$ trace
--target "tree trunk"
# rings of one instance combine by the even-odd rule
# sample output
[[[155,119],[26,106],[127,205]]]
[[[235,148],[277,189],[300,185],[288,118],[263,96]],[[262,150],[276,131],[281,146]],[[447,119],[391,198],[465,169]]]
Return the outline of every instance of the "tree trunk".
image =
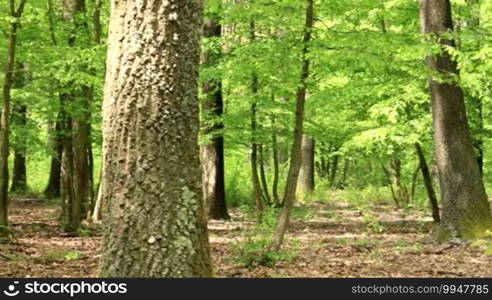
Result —
[[[11,188],[11,192],[25,192],[27,189],[27,179],[26,156],[27,146],[28,142],[22,133],[15,142],[13,146],[14,150],[13,173]],[[28,110],[27,105],[20,103],[15,103],[14,100],[12,118],[11,123],[20,130],[21,134],[27,124],[27,116]],[[24,87],[26,83],[26,75],[27,71],[23,63],[16,63],[16,67],[14,73],[13,86],[16,90]]]
[[[398,208],[401,206],[399,200],[399,199],[395,191],[394,184],[392,177],[393,177],[391,173],[386,167],[384,164],[381,164],[383,172],[384,172],[387,178],[387,184],[389,185],[393,200],[394,200],[397,208]]]
[[[300,83],[297,93],[296,100],[296,112],[294,133],[290,159],[290,163],[284,198],[284,205],[280,214],[278,222],[270,249],[274,251],[278,251],[282,245],[284,237],[289,221],[290,214],[294,205],[296,193],[297,184],[301,163],[303,127],[306,96],[307,88],[307,82],[309,78],[310,61],[308,57],[309,51],[309,44],[311,41],[314,18],[314,0],[306,0],[306,22],[304,30],[302,57],[302,65]]]
[[[419,172],[421,167],[420,166],[420,162],[417,167],[415,169],[412,175],[412,180],[410,196],[410,201],[414,202],[413,201],[415,200],[416,186],[417,188],[418,174]]]
[[[9,16],[15,20],[11,20],[8,35],[7,62],[6,60],[3,88],[3,102],[0,120],[0,240],[8,239],[9,234],[8,225],[8,195],[9,173],[8,167],[10,114],[11,96],[16,55],[17,39],[19,24],[18,20],[22,15],[26,1],[27,0],[21,0],[18,7],[15,6],[15,0],[9,0]]]
[[[477,95],[465,90],[464,92],[465,96],[469,101],[469,120],[473,146],[475,150],[477,162],[478,162],[480,171],[483,177],[484,167],[484,123],[483,100],[483,96]],[[466,27],[468,27],[475,31],[480,31],[480,0],[466,0],[467,5],[476,8],[476,10],[472,11],[469,18],[465,18]],[[481,49],[482,39],[475,39],[472,50],[477,51]]]
[[[402,180],[401,167],[402,163],[400,159],[398,158],[393,158],[390,163],[391,167],[391,177],[396,188],[395,194],[398,199],[398,203],[402,205],[404,205],[408,204],[409,200],[409,195],[407,187],[403,184]]]
[[[15,146],[14,151],[13,174],[11,189],[12,192],[21,192],[27,190],[27,179],[26,156],[26,141],[20,141],[19,140],[20,144]],[[18,126],[22,127],[27,125],[27,106],[23,105],[18,105],[20,106],[14,107],[14,115],[12,116],[14,124]]]
[[[445,81],[431,77],[429,81],[432,99],[432,105],[435,141],[435,149],[441,189],[442,205],[441,227],[439,238],[445,239],[455,236],[463,238],[472,238],[483,235],[486,230],[492,226],[492,219],[489,205],[479,168],[473,148],[462,90],[458,83],[458,75],[457,64],[444,47],[455,47],[454,41],[443,35],[453,30],[453,25],[450,0],[421,0],[421,17],[423,32],[438,37],[442,50],[440,54],[429,56],[426,60],[428,67],[442,77],[447,77]]]
[[[257,96],[259,88],[258,77],[254,71],[252,77],[251,89],[253,97],[251,108],[251,154],[250,158],[251,162],[252,182],[254,195],[254,199],[259,219],[261,219],[261,216],[264,209],[263,204],[262,197],[263,191],[262,193],[261,185],[258,173],[258,142],[256,141],[257,137],[257,126],[258,128],[257,119]],[[255,25],[254,21],[250,21],[250,37],[252,42],[256,41],[255,40]]]
[[[63,217],[65,230],[71,232],[75,232],[80,226],[82,219],[87,218],[91,203],[92,189],[91,182],[92,177],[90,163],[90,150],[91,146],[90,133],[90,107],[92,96],[92,89],[87,86],[79,86],[78,89],[74,89],[61,95],[62,107],[76,107],[76,110],[67,110],[63,112],[65,116],[63,121],[64,125],[63,147],[63,151],[61,171],[61,195],[63,203]],[[85,0],[63,0],[63,8],[64,18],[67,24],[72,23],[72,33],[67,41],[69,47],[75,47],[81,31],[89,36],[87,29],[87,23],[83,15],[86,10]]]
[[[266,205],[271,205],[272,203],[271,198],[269,192],[268,183],[265,166],[265,162],[264,145],[260,143],[259,148],[259,153],[260,173],[260,177],[262,188],[263,193],[264,201]]]
[[[273,115],[271,119],[272,123],[272,146],[273,170],[272,189],[272,193],[274,204],[274,205],[278,207],[282,204],[281,203],[278,192],[279,176],[280,178],[279,171],[279,156],[278,149],[277,134],[275,126],[275,118]]]
[[[51,145],[53,153],[51,158],[50,171],[48,182],[48,184],[44,191],[44,196],[49,199],[61,198],[61,164],[63,149],[63,138],[61,133],[62,127],[61,118],[61,114],[56,121],[54,128],[50,128],[51,141]]]
[[[102,219],[102,210],[103,212],[102,205],[103,207],[102,199],[103,183],[103,179],[102,174],[104,173],[102,168],[101,168],[99,176],[99,183],[97,189],[95,198],[96,198],[92,212],[92,217],[91,215],[90,221],[94,223],[100,223]],[[104,166],[104,161],[103,164]]]
[[[50,125],[49,128],[49,134],[51,141],[52,154],[50,166],[50,172],[47,186],[43,193],[47,199],[61,198],[61,164],[63,149],[63,139],[61,131],[62,127],[62,117],[61,108],[54,126]],[[54,12],[52,0],[47,0],[48,8],[48,19],[51,42],[53,46],[57,46],[58,44],[55,31]]]
[[[225,185],[224,152],[224,142],[223,133],[224,125],[222,121],[224,110],[221,79],[217,78],[205,81],[201,89],[206,97],[203,102],[202,107],[206,121],[203,131],[205,135],[212,135],[211,139],[204,145],[201,146],[201,154],[202,162],[204,202],[207,208],[208,217],[211,219],[230,219],[227,210],[226,202]],[[221,38],[221,26],[217,20],[210,19],[205,21],[203,30],[205,38]],[[213,50],[203,53],[202,61],[202,65],[209,65],[213,66],[218,64],[222,54],[219,47],[218,53]]]
[[[330,170],[330,186],[333,187],[335,186],[336,180],[336,176],[338,171],[339,161],[340,156],[337,153],[332,159],[331,167],[329,168]]]
[[[436,194],[433,187],[432,183],[432,179],[430,175],[429,169],[426,161],[422,147],[419,143],[415,143],[415,146],[417,153],[419,159],[420,167],[424,181],[424,182],[428,196],[432,211],[432,214],[434,222],[439,223],[440,221],[440,216],[439,207]]]
[[[300,194],[308,194],[314,192],[315,188],[315,179],[314,175],[315,167],[314,169],[315,153],[315,144],[314,139],[305,134],[302,136],[301,157],[301,164],[299,176],[297,184],[297,192]]]
[[[344,160],[344,165],[343,172],[342,176],[341,187],[344,188],[347,186],[347,180],[348,174],[350,167],[350,160],[346,158]]]
[[[161,1],[125,1],[113,0],[111,17],[104,104],[103,109],[103,145],[104,167],[103,184],[104,230],[101,269],[101,277],[208,277],[212,275],[205,215],[204,215],[198,140],[199,122],[198,77],[202,13],[201,0],[183,0],[177,5]]]

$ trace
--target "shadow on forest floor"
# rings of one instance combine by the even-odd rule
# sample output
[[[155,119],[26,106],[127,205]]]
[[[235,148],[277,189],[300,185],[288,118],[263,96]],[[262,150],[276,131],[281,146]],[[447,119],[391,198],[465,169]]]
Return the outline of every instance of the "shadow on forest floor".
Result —
[[[236,263],[232,258],[234,254],[234,245],[244,238],[245,233],[254,223],[244,221],[244,216],[236,209],[231,209],[232,221],[211,221],[209,225],[212,255],[217,277],[492,277],[492,258],[484,254],[486,244],[472,243],[458,243],[440,244],[434,243],[430,235],[434,225],[429,217],[422,217],[422,212],[398,210],[380,205],[368,215],[347,203],[317,203],[308,209],[313,214],[307,218],[293,218],[287,236],[290,241],[286,246],[296,252],[297,256],[291,261],[278,262],[274,267],[258,266],[254,268],[246,268]],[[15,240],[12,244],[0,245],[0,277],[96,277],[98,268],[100,240],[100,229],[84,231],[82,236],[76,237],[65,235],[58,225],[59,210],[57,206],[30,199],[23,201],[12,201],[10,219],[14,229]]]

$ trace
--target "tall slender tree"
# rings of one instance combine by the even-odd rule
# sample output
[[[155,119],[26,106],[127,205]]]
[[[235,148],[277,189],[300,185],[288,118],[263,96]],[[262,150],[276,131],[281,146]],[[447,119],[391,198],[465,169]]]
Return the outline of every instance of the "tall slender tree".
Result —
[[[263,193],[260,180],[258,164],[259,158],[259,148],[260,146],[257,140],[258,138],[258,103],[259,81],[258,76],[255,69],[252,74],[251,83],[252,100],[251,107],[251,120],[250,124],[251,132],[251,152],[250,157],[251,171],[252,175],[251,177],[253,189],[255,203],[258,215],[261,218],[262,213],[264,209],[263,199]],[[256,30],[255,21],[251,19],[250,24],[250,41],[255,43],[256,37]]]
[[[225,187],[224,150],[224,143],[223,132],[224,126],[222,120],[224,109],[222,90],[222,82],[220,78],[216,78],[205,81],[202,88],[205,98],[202,103],[203,115],[206,120],[204,128],[204,134],[213,136],[205,144],[201,146],[201,153],[203,173],[203,182],[204,200],[206,205],[209,218],[214,219],[229,219],[226,203]],[[217,16],[214,16],[205,20],[203,29],[204,37],[209,38],[220,38],[222,29]],[[203,52],[202,65],[207,66],[213,66],[218,64],[221,54],[221,48],[211,50]]]
[[[296,195],[297,183],[301,165],[302,145],[302,140],[304,124],[304,115],[308,81],[310,72],[310,62],[309,55],[310,45],[312,38],[312,31],[314,23],[314,0],[306,0],[306,12],[302,53],[302,62],[300,84],[297,91],[296,102],[296,107],[295,124],[293,142],[290,157],[290,163],[284,197],[284,205],[280,214],[278,222],[270,249],[275,251],[279,250],[283,242],[284,236],[289,222],[290,214],[294,205]]]
[[[27,190],[27,172],[26,161],[27,141],[22,133],[16,140],[12,146],[14,150],[13,169],[13,173],[11,187],[11,192],[21,192]],[[27,124],[28,112],[28,108],[26,104],[21,101],[18,102],[14,101],[12,111],[11,123],[18,128],[21,133]],[[13,87],[19,89],[25,86],[27,78],[27,70],[24,64],[18,62],[16,63]]]
[[[441,47],[441,52],[437,54],[428,56],[426,60],[428,68],[432,71],[429,82],[432,99],[432,106],[435,150],[440,182],[442,202],[442,211],[440,231],[440,238],[447,238],[454,236],[469,238],[480,236],[492,225],[492,218],[480,171],[473,148],[462,90],[458,82],[458,71],[457,64],[446,48],[455,46],[455,42],[448,36],[453,30],[453,21],[450,0],[421,0],[421,23],[423,32],[438,42]]]
[[[48,183],[43,193],[46,198],[50,199],[59,198],[61,195],[61,163],[63,150],[62,125],[63,109],[61,106],[56,116],[56,120],[50,122],[48,128],[48,133],[50,137],[50,144],[52,152],[51,155],[50,170],[48,179]],[[55,28],[55,22],[53,0],[47,0],[47,16],[50,34],[51,44],[55,48],[58,44]]]
[[[205,217],[203,207],[198,138],[199,126],[198,76],[202,15],[202,0],[140,1],[128,1],[112,0],[112,5],[104,103],[103,107],[104,137],[103,146],[104,164],[103,195],[104,211],[103,216],[105,225],[101,271],[102,277],[211,277],[211,266]]]
[[[92,96],[92,89],[88,86],[80,86],[76,89],[69,89],[61,94],[61,101],[63,106],[71,107],[73,109],[62,112],[64,117],[62,121],[64,134],[63,137],[63,151],[61,171],[61,194],[63,202],[63,208],[64,226],[67,231],[76,231],[88,212],[92,196],[92,176],[90,162],[91,158],[90,143],[90,108]],[[84,45],[84,41],[90,40],[87,26],[87,22],[84,15],[86,12],[86,5],[85,0],[63,0],[63,11],[65,21],[70,24],[72,29],[67,40],[69,47],[76,47],[79,45]]]
[[[9,16],[11,17],[8,33],[8,38],[7,59],[4,76],[3,89],[3,101],[0,122],[0,239],[7,239],[9,234],[8,227],[8,196],[9,174],[8,166],[10,129],[10,111],[12,97],[11,92],[14,79],[14,72],[16,61],[17,44],[18,31],[21,17],[23,13],[26,2],[26,0],[22,0],[16,5],[16,0],[9,0],[8,5]]]

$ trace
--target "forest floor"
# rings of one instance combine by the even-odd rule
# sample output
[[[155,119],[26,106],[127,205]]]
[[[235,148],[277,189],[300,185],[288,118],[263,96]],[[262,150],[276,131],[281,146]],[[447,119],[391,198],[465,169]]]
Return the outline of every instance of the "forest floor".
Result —
[[[270,266],[244,263],[244,253],[238,250],[238,245],[244,244],[248,234],[254,226],[254,222],[238,209],[231,209],[232,221],[211,221],[209,225],[212,256],[217,277],[492,277],[492,256],[486,256],[487,241],[463,242],[456,241],[444,244],[435,243],[430,233],[434,226],[429,218],[417,210],[396,209],[389,205],[376,204],[363,208],[337,199],[337,193],[329,194],[331,201],[310,203],[308,208],[300,207],[294,215],[288,236],[286,248],[288,259],[276,261]],[[58,225],[59,207],[53,204],[47,204],[35,199],[14,199],[11,204],[10,216],[15,238],[13,243],[0,245],[0,277],[97,277],[101,229],[96,228],[82,231],[78,237],[65,234]]]

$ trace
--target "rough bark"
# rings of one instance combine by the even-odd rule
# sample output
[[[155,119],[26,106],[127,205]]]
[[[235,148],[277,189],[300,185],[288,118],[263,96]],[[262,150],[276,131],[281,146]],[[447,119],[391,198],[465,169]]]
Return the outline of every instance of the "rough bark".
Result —
[[[112,6],[103,115],[103,150],[104,162],[103,187],[104,229],[101,269],[101,277],[211,277],[211,266],[202,191],[198,140],[199,122],[198,75],[202,13],[201,0],[163,1],[130,1],[112,0]]]
[[[206,121],[203,130],[204,135],[211,135],[211,139],[201,146],[201,152],[203,179],[203,184],[204,202],[206,206],[208,217],[217,220],[222,219],[226,220],[230,218],[227,211],[225,188],[225,177],[224,142],[223,133],[224,125],[221,118],[224,112],[224,107],[222,91],[222,83],[220,77],[203,82],[202,91],[205,96],[202,107]],[[222,29],[220,24],[214,19],[209,19],[204,22],[203,32],[205,38],[220,38]],[[220,49],[218,51],[212,50],[203,53],[202,58],[202,65],[209,66],[217,65],[222,55]]]
[[[313,138],[309,136],[304,134],[302,137],[301,156],[301,162],[300,171],[297,184],[297,192],[300,194],[308,194],[314,192],[315,188],[315,174],[314,176],[315,169],[314,165],[315,157],[315,143]]]
[[[440,215],[438,202],[437,197],[435,191],[433,187],[432,180],[430,173],[424,154],[423,150],[420,144],[416,142],[415,146],[419,160],[420,165],[420,169],[422,173],[423,178],[432,211],[432,214],[434,222],[439,223],[440,221]]]
[[[296,108],[295,123],[293,141],[291,152],[290,163],[284,197],[284,205],[280,214],[278,222],[270,249],[274,251],[278,251],[282,245],[285,233],[289,222],[290,214],[294,205],[296,194],[297,184],[301,162],[303,129],[305,104],[307,91],[307,82],[309,78],[310,62],[308,57],[309,51],[309,43],[311,42],[314,19],[314,0],[306,0],[306,16],[303,41],[302,59],[302,63],[300,83],[297,93],[296,100]]]
[[[3,98],[2,110],[0,120],[0,239],[7,239],[9,234],[8,227],[8,195],[9,173],[8,167],[9,145],[10,112],[11,100],[11,92],[14,79],[14,71],[16,60],[17,36],[19,27],[19,23],[25,6],[26,0],[21,0],[17,8],[14,0],[9,0],[8,4],[9,16],[14,19],[10,23],[8,34],[8,38],[7,59],[5,67],[4,79],[2,92]]]
[[[464,101],[463,92],[458,83],[458,75],[457,64],[444,47],[454,47],[455,43],[443,34],[453,31],[453,24],[450,0],[421,0],[421,19],[423,32],[437,39],[442,48],[441,53],[429,56],[426,60],[429,69],[434,72],[430,77],[429,82],[432,99],[435,150],[440,182],[442,202],[442,212],[439,238],[446,239],[455,236],[463,238],[471,238],[483,235],[484,232],[492,226],[492,219],[488,202],[479,168],[473,148]]]

